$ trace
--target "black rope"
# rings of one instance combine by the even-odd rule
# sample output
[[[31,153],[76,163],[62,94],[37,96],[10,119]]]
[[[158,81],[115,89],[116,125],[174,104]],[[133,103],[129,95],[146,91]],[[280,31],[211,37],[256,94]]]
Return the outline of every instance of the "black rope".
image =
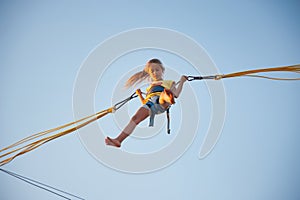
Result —
[[[84,199],[80,197],[64,191],[51,186],[45,184],[35,180],[29,178],[15,173],[4,169],[0,168],[0,172],[1,171],[9,175],[25,182],[29,184],[39,188],[56,195],[65,199],[71,200],[73,199],[64,195],[66,195],[74,197],[78,199],[84,200]],[[64,194],[59,194],[58,192],[62,193]]]
[[[113,107],[115,111],[122,107],[124,105],[129,101],[133,99],[134,97],[135,99],[138,95],[135,94],[137,93],[133,93],[131,96],[115,104]]]
[[[187,80],[190,81],[198,80],[209,79],[216,79],[216,76],[187,76]]]

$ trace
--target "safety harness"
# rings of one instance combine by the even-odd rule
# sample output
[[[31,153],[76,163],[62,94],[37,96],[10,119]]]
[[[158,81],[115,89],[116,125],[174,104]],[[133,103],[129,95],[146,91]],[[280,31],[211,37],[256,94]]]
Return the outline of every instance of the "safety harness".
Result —
[[[149,122],[149,126],[154,126],[154,119],[156,114],[160,114],[161,113],[166,112],[167,122],[167,133],[170,134],[170,108],[172,104],[176,103],[175,102],[174,97],[170,89],[167,89],[166,86],[164,88],[164,84],[160,84],[162,85],[152,85],[148,88],[147,89],[146,97],[142,103],[150,108],[151,112]],[[171,105],[170,105],[166,108],[163,108],[160,104],[159,100],[162,94],[163,93],[164,93],[171,97],[171,102],[170,100]],[[167,81],[169,87],[172,85],[170,84],[174,82],[172,81]]]

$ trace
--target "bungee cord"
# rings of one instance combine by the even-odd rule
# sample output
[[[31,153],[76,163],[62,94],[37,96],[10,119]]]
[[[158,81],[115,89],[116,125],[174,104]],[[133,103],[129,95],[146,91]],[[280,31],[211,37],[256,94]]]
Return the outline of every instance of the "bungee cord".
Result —
[[[5,150],[7,150],[11,148],[16,147],[37,138],[39,138],[49,133],[69,127],[73,125],[75,125],[75,126],[50,136],[48,136],[33,142],[21,147],[15,149],[1,155],[0,154],[0,158],[10,155],[16,152],[18,152],[16,154],[10,157],[5,159],[0,162],[0,166],[2,166],[8,163],[17,157],[31,151],[44,144],[50,141],[65,135],[85,126],[109,113],[111,113],[113,109],[109,107],[109,109],[104,110],[95,114],[79,120],[59,127],[52,129],[39,133],[33,135],[19,141],[12,145],[1,150],[1,152]],[[80,124],[76,125],[76,124],[80,122],[82,122]]]
[[[0,150],[0,153],[13,148],[16,147],[15,149],[1,155],[0,154],[0,158],[7,156],[16,152],[16,154],[10,157],[5,159],[0,162],[0,172],[1,171],[9,175],[25,182],[36,187],[44,190],[65,199],[71,200],[75,198],[78,199],[84,200],[83,198],[48,185],[10,171],[6,170],[1,167],[2,166],[10,162],[17,157],[35,149],[40,146],[50,141],[65,135],[85,126],[103,117],[109,113],[113,113],[124,105],[129,101],[137,96],[134,92],[131,96],[116,104],[112,107],[97,113],[67,124],[32,135],[25,138],[7,147]],[[40,138],[50,133],[61,130],[68,128],[68,129],[55,134],[51,136],[45,137],[36,141],[30,143],[21,147],[18,146],[22,145],[35,139]]]
[[[271,68],[267,68],[251,70],[244,71],[228,74],[224,75],[220,75],[216,77],[217,80],[225,78],[229,78],[243,76],[250,76],[254,77],[271,79],[278,80],[300,80],[300,78],[273,78],[268,76],[264,76],[254,75],[258,73],[269,72],[289,72],[300,73],[300,65],[293,65],[291,66],[277,67]]]
[[[132,95],[125,99],[117,103],[113,106],[109,108],[96,113],[73,122],[68,123],[64,125],[34,134],[23,139],[4,148],[0,149],[0,167],[7,164],[16,158],[37,148],[55,139],[59,138],[75,131],[105,116],[110,113],[113,113],[119,109],[131,100],[137,97],[136,93],[133,93]],[[205,76],[186,76],[188,81],[201,80],[219,80],[227,78],[242,77],[265,78],[265,79],[278,80],[291,81],[300,80],[300,77],[294,78],[275,77],[260,75],[260,73],[277,72],[290,72],[300,74],[300,65],[292,65],[290,66],[277,67],[249,70],[226,74]],[[0,168],[0,171],[4,172],[8,174],[33,185],[40,188],[66,199],[71,199],[63,195],[58,193],[57,191],[74,197],[79,199],[83,199],[76,196],[57,189],[52,187],[17,174]],[[169,132],[169,123],[168,125],[168,134]],[[53,135],[48,136],[51,132]],[[179,82],[175,83],[178,84]]]
[[[293,65],[289,66],[277,67],[270,68],[266,68],[251,70],[237,72],[233,73],[217,75],[209,76],[188,76],[188,81],[198,80],[207,79],[221,80],[221,79],[237,77],[244,77],[242,76],[249,77],[262,78],[274,80],[300,80],[300,77],[294,78],[288,78],[274,77],[258,75],[258,73],[275,72],[287,72],[300,73],[300,65]]]
[[[16,148],[14,149],[1,155],[0,154],[0,158],[2,158],[12,154],[15,153],[15,154],[1,161],[0,162],[0,166],[2,166],[10,162],[17,157],[33,150],[42,145],[55,139],[63,136],[73,132],[99,119],[110,113],[114,112],[120,108],[132,99],[137,97],[138,96],[134,93],[129,97],[119,102],[112,107],[94,114],[70,123],[32,135],[21,140],[11,145],[0,150],[0,152],[3,152],[13,148]],[[56,133],[56,134],[39,139],[37,138],[40,138],[50,133],[52,133],[56,131],[63,130],[63,129],[67,129],[66,130]],[[39,140],[29,143],[30,144],[25,144],[27,142],[34,140],[35,139]],[[23,143],[24,145],[25,146],[21,146]],[[20,146],[22,147],[17,147]]]

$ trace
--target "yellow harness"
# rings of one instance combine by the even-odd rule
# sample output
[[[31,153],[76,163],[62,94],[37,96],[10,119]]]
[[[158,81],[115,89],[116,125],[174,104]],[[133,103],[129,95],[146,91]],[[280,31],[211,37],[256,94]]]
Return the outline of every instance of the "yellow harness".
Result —
[[[155,90],[155,87],[161,87],[167,90],[170,90],[172,86],[175,82],[171,80],[162,80],[164,81],[160,81],[152,82],[152,83],[146,90],[146,96],[143,102],[143,104],[144,104],[151,98],[155,96],[160,96],[163,91],[158,89],[160,91]]]

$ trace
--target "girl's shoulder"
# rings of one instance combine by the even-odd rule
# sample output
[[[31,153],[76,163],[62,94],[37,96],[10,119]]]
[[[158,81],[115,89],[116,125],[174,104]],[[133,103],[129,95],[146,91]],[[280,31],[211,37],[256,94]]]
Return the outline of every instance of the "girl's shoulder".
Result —
[[[148,88],[147,89],[148,91],[151,87],[156,86],[161,86],[167,89],[170,89],[175,82],[176,81],[170,80],[164,80],[160,81],[156,81],[152,82]]]
[[[175,82],[176,81],[170,80],[166,80],[162,81],[161,87],[162,86],[167,89],[170,89]]]

